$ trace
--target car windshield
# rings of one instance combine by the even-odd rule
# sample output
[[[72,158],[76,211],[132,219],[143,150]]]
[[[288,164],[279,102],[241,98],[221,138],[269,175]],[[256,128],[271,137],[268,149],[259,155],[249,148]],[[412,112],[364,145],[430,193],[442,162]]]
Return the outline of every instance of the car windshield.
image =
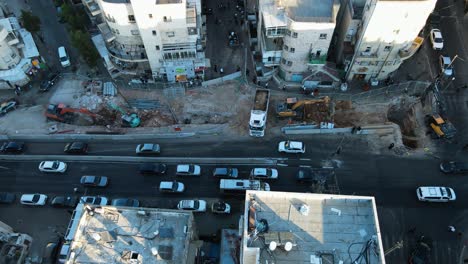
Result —
[[[193,205],[194,209],[198,209],[200,205],[199,206],[199,201],[195,200],[194,202],[193,200]]]
[[[289,148],[290,146],[290,142],[288,141],[286,141],[285,146],[285,148]]]
[[[220,211],[224,211],[226,208],[226,204],[222,202],[219,202],[215,204],[215,210]]]
[[[101,204],[102,198],[99,197],[95,199],[94,204]]]
[[[52,164],[51,168],[53,169],[57,169],[58,168],[60,163],[58,161],[54,161]]]
[[[434,40],[434,42],[438,43],[442,43],[443,42],[443,38],[439,37],[435,37]]]
[[[68,59],[67,57],[61,57],[60,60],[61,62],[65,62],[69,60]]]
[[[452,198],[452,194],[449,188],[444,188],[447,196],[450,198]]]
[[[32,199],[32,202],[37,203],[39,201],[40,197],[40,195],[34,195]]]
[[[266,176],[271,176],[272,174],[272,170],[268,169],[266,171]]]
[[[175,191],[178,189],[178,183],[176,182],[175,181],[172,185],[172,190]]]
[[[99,177],[89,177],[91,178],[91,182],[97,184],[98,184],[100,180]]]
[[[188,172],[193,173],[195,169],[194,165],[189,165],[188,168]]]

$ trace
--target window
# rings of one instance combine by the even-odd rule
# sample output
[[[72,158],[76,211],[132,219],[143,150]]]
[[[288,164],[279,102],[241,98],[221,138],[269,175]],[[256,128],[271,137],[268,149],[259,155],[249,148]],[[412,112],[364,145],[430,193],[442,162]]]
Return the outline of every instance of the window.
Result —
[[[152,30],[152,35],[156,36],[157,34],[156,30]]]
[[[170,16],[168,17],[169,16],[164,16],[163,19],[164,22],[171,22],[171,17]]]
[[[371,47],[366,47],[365,51],[363,52],[370,53],[371,51]]]
[[[174,37],[175,36],[175,32],[166,32],[167,37]]]
[[[317,58],[320,57],[321,53],[321,50],[317,50],[315,55]]]
[[[119,30],[117,29],[115,29],[116,34],[120,34]]]
[[[150,19],[154,17],[153,16],[152,14],[148,14],[148,15]]]
[[[289,66],[292,66],[292,61],[287,61],[287,65]]]
[[[281,62],[282,64],[286,64],[287,63],[285,59],[283,58],[282,57]]]
[[[390,51],[391,50],[391,46],[385,46],[384,49],[384,51]]]
[[[327,34],[320,34],[319,39],[327,39]]]
[[[295,48],[291,47],[290,50],[291,53],[294,53],[295,52]]]
[[[197,35],[197,29],[194,27],[189,27],[188,30],[188,34],[191,35]]]
[[[135,23],[135,19],[134,15],[128,15],[129,22],[131,23]]]
[[[288,29],[286,29],[286,35],[291,36],[291,31]]]
[[[139,30],[131,30],[131,34],[134,35],[139,35],[139,33],[140,35]]]
[[[292,35],[293,38],[297,38],[298,37],[298,33],[297,32],[293,32]]]
[[[286,45],[283,46],[283,47],[285,51],[289,51],[288,50],[289,47]]]
[[[160,46],[158,45],[154,46],[156,47],[156,50],[160,50]]]

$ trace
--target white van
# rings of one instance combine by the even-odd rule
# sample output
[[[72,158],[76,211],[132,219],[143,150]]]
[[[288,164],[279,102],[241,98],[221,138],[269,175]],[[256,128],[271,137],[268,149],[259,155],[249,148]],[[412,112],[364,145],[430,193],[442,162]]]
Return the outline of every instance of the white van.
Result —
[[[453,189],[448,187],[419,187],[416,191],[418,199],[421,201],[432,202],[442,202],[455,201],[456,197],[455,193]]]
[[[58,53],[61,65],[63,66],[61,67],[67,67],[71,65],[69,58],[64,47],[62,46],[58,48]]]

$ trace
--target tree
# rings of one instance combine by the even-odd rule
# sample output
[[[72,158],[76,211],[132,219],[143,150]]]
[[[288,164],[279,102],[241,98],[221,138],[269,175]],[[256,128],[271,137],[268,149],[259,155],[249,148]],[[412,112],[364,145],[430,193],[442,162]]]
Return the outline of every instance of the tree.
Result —
[[[30,32],[33,33],[39,32],[41,23],[40,18],[32,14],[32,12],[21,10],[21,19],[23,23],[24,28]]]
[[[71,41],[73,46],[78,49],[80,53],[83,57],[89,66],[92,67],[96,66],[98,61],[100,58],[99,54],[94,46],[91,41],[88,33],[80,30],[74,30],[76,31],[71,31]]]
[[[64,3],[61,7],[61,18],[66,21],[69,25],[71,30],[85,30],[86,27],[89,23],[89,21],[83,9],[75,8],[70,5],[66,3]]]

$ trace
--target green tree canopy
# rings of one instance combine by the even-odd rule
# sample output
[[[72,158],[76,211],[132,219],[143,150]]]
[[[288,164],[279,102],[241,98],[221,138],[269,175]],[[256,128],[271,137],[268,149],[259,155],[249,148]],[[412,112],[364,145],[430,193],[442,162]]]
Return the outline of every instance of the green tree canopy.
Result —
[[[32,14],[32,12],[21,10],[21,19],[23,23],[24,28],[30,32],[33,33],[39,32],[41,23],[40,18]]]
[[[92,67],[96,66],[98,61],[100,57],[99,54],[94,46],[91,41],[90,37],[88,33],[80,30],[74,30],[76,31],[71,31],[71,41],[73,46],[78,49],[81,54],[89,66]]]

